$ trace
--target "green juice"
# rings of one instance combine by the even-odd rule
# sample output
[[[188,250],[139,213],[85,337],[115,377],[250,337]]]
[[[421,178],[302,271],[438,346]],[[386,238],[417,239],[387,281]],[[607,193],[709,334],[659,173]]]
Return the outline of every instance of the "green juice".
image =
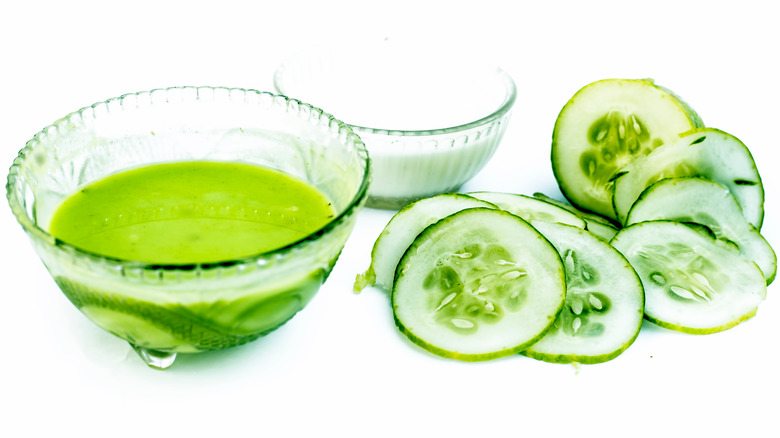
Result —
[[[192,352],[230,347],[253,340],[283,324],[307,303],[327,276],[336,260],[304,259],[306,275],[299,268],[289,269],[296,274],[261,275],[251,281],[248,274],[231,271],[230,267],[242,259],[281,248],[296,242],[319,230],[333,219],[335,212],[327,197],[309,184],[278,171],[253,165],[224,162],[177,162],[152,165],[117,173],[83,187],[64,201],[54,213],[49,230],[56,238],[82,250],[111,259],[139,262],[157,267],[177,280],[169,282],[161,275],[159,282],[136,278],[123,272],[120,279],[95,280],[89,284],[77,282],[61,275],[54,278],[68,298],[95,323],[139,348],[166,352]],[[264,268],[248,265],[259,272]]]
[[[288,175],[266,168],[245,164],[222,162],[176,162],[149,166],[118,173],[84,187],[64,201],[55,213],[50,226],[50,233],[61,240],[81,249],[112,258],[162,264],[185,264],[215,262],[241,258],[276,249],[297,241],[316,231],[333,218],[334,212],[326,197],[309,185]]]

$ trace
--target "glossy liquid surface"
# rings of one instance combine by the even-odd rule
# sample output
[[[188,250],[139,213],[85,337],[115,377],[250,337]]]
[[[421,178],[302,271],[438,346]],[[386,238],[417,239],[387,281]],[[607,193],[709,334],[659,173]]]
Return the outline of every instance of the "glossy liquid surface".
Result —
[[[163,264],[206,263],[236,259],[276,249],[295,242],[318,230],[333,218],[334,210],[325,195],[301,180],[274,170],[254,165],[225,162],[194,161],[157,164],[120,172],[85,186],[65,200],[54,214],[50,226],[50,233],[59,239],[84,250],[113,258]]]

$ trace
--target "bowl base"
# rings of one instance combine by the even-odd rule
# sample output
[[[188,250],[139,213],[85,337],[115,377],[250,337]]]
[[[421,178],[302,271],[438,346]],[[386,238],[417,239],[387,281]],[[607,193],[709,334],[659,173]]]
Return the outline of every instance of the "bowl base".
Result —
[[[166,369],[172,365],[177,357],[177,353],[173,352],[168,352],[140,347],[131,343],[130,344],[133,349],[150,368],[161,370]]]

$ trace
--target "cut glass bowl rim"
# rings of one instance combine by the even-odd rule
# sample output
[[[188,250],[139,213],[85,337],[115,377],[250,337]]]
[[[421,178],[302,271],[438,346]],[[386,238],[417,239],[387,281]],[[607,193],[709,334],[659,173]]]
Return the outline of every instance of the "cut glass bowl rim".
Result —
[[[47,244],[79,257],[107,265],[122,272],[128,269],[139,269],[143,271],[202,271],[251,265],[263,266],[276,264],[271,262],[286,259],[310,244],[318,241],[341,224],[361,207],[367,199],[371,173],[371,162],[365,145],[349,124],[344,123],[328,113],[317,107],[283,95],[248,88],[213,86],[173,86],[128,93],[89,105],[76,110],[48,125],[35,134],[18,153],[9,170],[6,187],[6,198],[17,221],[27,233]],[[354,144],[365,167],[359,187],[350,202],[332,219],[321,228],[294,242],[279,248],[243,257],[203,263],[162,264],[110,257],[82,249],[58,239],[33,222],[27,213],[15,190],[21,166],[42,138],[72,118],[93,110],[128,98],[184,90],[196,92],[196,101],[201,99],[200,91],[225,92],[231,97],[233,93],[252,94],[269,99],[268,104],[269,108],[282,102],[286,111],[293,106],[304,109],[323,126],[335,126],[339,133],[343,133],[345,142]]]

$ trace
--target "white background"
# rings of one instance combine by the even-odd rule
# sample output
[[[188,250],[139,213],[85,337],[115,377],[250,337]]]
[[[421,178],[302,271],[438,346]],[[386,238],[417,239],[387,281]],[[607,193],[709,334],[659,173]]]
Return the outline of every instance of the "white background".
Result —
[[[163,372],[147,368],[125,343],[98,329],[77,311],[55,287],[6,205],[0,214],[0,436],[51,436],[57,432],[85,436],[387,436],[543,435],[604,436],[644,435],[675,436],[777,436],[780,348],[780,292],[774,283],[755,318],[722,334],[692,337],[645,324],[635,344],[613,362],[589,366],[553,365],[518,356],[484,363],[463,363],[437,358],[410,344],[394,327],[387,297],[373,288],[357,295],[350,292],[355,275],[367,268],[371,245],[393,212],[366,209],[330,278],[310,305],[287,325],[263,339],[225,352],[179,357],[173,367]],[[493,57],[516,79],[518,101],[504,140],[490,164],[463,189],[558,194],[549,164],[550,139],[555,118],[565,102],[584,84],[607,77],[650,78],[682,95],[708,124],[736,135],[752,149],[767,191],[764,236],[778,248],[780,244],[777,158],[780,91],[780,28],[772,2],[601,1],[563,2],[472,1],[468,2],[385,1],[185,2],[154,2],[9,2],[0,8],[0,163],[7,170],[19,149],[41,128],[75,109],[127,92],[177,85],[233,86],[271,90],[274,67],[286,57],[312,43],[339,39],[396,38],[462,47],[463,63],[480,50]]]

